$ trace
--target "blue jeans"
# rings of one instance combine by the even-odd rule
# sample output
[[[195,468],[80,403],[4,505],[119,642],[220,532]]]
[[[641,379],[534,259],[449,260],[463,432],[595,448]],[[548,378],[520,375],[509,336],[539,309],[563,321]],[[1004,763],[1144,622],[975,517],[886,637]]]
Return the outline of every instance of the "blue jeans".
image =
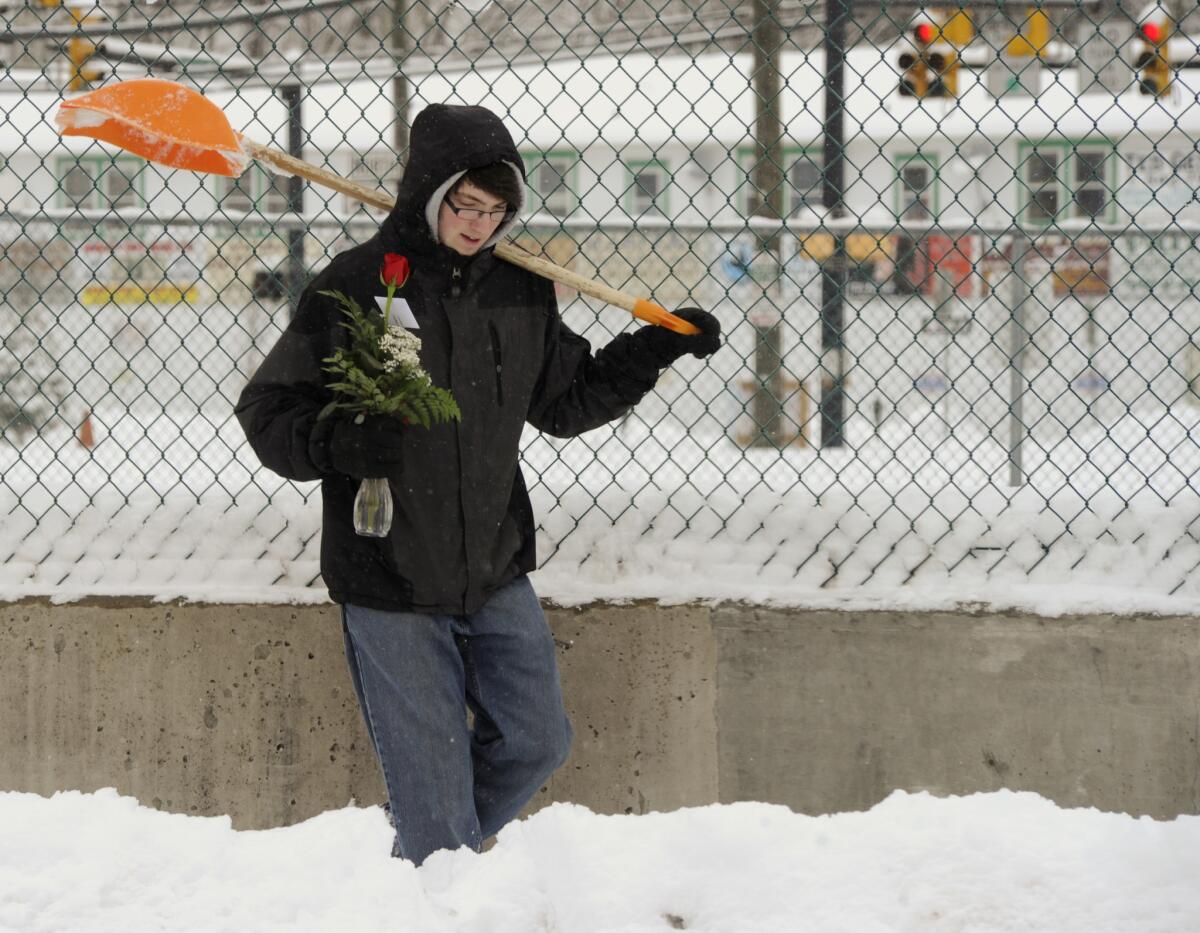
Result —
[[[343,605],[343,630],[352,679],[385,780],[396,837],[392,854],[419,863],[438,849],[467,846],[479,851],[483,841],[512,819],[567,757],[573,734],[563,705],[552,635],[531,584],[524,575],[499,589],[481,609],[467,616],[382,611],[349,604]],[[473,714],[473,728],[468,725],[467,709]]]

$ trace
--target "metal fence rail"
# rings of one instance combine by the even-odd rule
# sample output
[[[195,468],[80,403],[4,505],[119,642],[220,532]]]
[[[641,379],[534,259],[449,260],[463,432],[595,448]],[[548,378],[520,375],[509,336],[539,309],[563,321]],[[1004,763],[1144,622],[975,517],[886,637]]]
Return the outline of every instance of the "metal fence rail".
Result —
[[[202,89],[241,130],[360,182],[393,190],[404,162],[408,122],[428,102],[484,103],[502,114],[526,160],[532,209],[518,240],[573,270],[672,306],[701,305],[721,318],[728,342],[710,361],[683,361],[627,419],[568,443],[528,433],[522,454],[538,512],[545,568],[618,581],[633,564],[664,561],[674,577],[700,562],[748,598],[782,598],[797,590],[953,586],[966,598],[990,584],[1077,582],[1131,587],[1163,598],[1200,595],[1200,501],[1196,494],[1200,413],[1200,178],[1197,16],[1170,5],[996,3],[939,9],[858,3],[604,2],[546,7],[525,1],[136,3],[31,1],[0,6],[0,559],[0,592],[203,592],[259,586],[318,589],[316,487],[285,482],[259,467],[230,414],[240,388],[282,330],[304,281],[339,251],[372,235],[382,215],[342,196],[252,167],[237,181],[168,170],[91,141],[58,137],[51,116],[64,96],[149,73]],[[563,317],[596,345],[634,324],[621,312],[560,289]]]

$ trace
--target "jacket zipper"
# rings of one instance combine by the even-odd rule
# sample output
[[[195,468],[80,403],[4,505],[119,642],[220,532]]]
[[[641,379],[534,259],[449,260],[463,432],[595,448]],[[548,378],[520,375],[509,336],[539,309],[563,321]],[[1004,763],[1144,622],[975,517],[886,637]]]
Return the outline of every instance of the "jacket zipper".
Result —
[[[499,333],[494,321],[489,321],[489,329],[493,353],[498,406],[503,407],[504,401],[502,378],[502,350],[499,338]]]
[[[465,576],[465,587],[462,597],[464,613],[472,586],[472,567],[470,553],[470,533],[467,520],[468,511],[465,496],[461,463],[463,452],[461,429],[461,423],[457,423],[455,429],[460,465],[459,499],[462,518],[463,537],[462,542],[463,564]],[[451,267],[451,282],[450,297],[456,299],[462,295],[463,269],[457,262],[452,260]],[[453,337],[452,335],[450,349],[453,360]]]

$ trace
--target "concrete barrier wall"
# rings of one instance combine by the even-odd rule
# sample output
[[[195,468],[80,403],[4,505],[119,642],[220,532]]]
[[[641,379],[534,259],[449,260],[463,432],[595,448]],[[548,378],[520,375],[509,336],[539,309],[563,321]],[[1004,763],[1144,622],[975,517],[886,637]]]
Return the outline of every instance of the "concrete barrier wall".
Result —
[[[748,799],[780,803],[810,814],[869,808],[896,788],[954,794],[1009,788],[1035,791],[1058,802],[1165,818],[1200,810],[1200,619],[1085,617],[1045,619],[1023,615],[783,610],[732,605],[670,607],[639,605],[547,609],[559,649],[565,691],[577,737],[572,756],[535,801],[572,800],[601,812],[641,812]],[[231,816],[239,829],[285,825],[351,802],[379,803],[384,793],[345,667],[338,608],[332,606],[178,605],[98,598],[59,606],[36,600],[0,605],[0,789],[36,792],[110,787],[168,811]]]

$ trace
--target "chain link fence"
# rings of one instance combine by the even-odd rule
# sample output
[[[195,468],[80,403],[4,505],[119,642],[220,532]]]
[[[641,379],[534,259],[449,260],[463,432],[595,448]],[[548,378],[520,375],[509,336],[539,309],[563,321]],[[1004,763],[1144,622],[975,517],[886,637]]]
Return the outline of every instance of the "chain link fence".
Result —
[[[0,433],[0,588],[6,593],[149,593],[239,598],[254,590],[319,593],[317,487],[282,481],[259,466],[231,415],[240,388],[285,326],[298,291],[334,254],[372,235],[382,213],[255,165],[237,180],[168,170],[91,140],[58,137],[52,116],[64,97],[122,79],[155,74],[202,90],[242,132],[362,183],[394,191],[413,115],[430,102],[482,103],[502,114],[526,160],[532,209],[517,241],[569,268],[672,308],[698,304],[720,317],[728,342],[710,361],[682,361],[625,420],[568,442],[528,433],[522,455],[539,519],[541,573],[580,595],[707,595],[767,600],[864,590],[903,600],[934,589],[964,601],[1044,583],[1163,599],[1200,595],[1196,428],[1200,417],[1200,199],[1199,19],[1169,5],[1133,9],[1113,2],[932,8],[861,3],[610,0],[543,5],[520,1],[10,2],[0,2]],[[563,318],[596,345],[634,324],[625,313],[560,289]]]

